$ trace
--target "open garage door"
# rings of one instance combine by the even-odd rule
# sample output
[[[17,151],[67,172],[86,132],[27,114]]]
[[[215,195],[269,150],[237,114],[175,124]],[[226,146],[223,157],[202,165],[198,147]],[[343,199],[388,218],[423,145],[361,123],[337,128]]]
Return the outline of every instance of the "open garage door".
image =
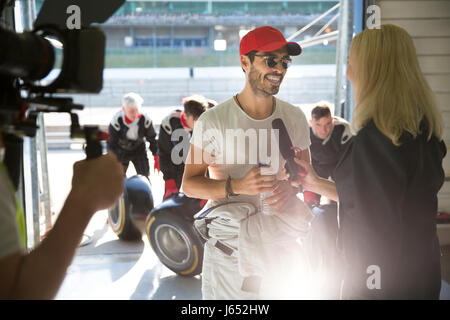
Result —
[[[353,106],[350,85],[345,77],[346,59],[352,37],[366,27],[367,19],[376,12],[367,10],[372,4],[381,8],[381,23],[393,22],[403,27],[413,36],[421,66],[439,101],[448,131],[450,127],[449,85],[450,29],[449,1],[365,1],[361,0],[321,1],[200,1],[129,1],[107,22],[97,25],[107,34],[106,61],[103,90],[99,94],[71,95],[75,102],[86,106],[80,117],[83,124],[99,124],[105,128],[120,105],[120,99],[128,91],[138,91],[144,98],[145,111],[151,114],[157,128],[165,115],[180,106],[181,99],[197,92],[220,102],[238,92],[243,86],[243,75],[238,62],[238,44],[240,39],[248,30],[261,25],[273,25],[282,30],[286,37],[300,43],[305,50],[303,55],[295,60],[279,97],[302,107],[310,107],[319,100],[327,100],[333,102],[335,114],[350,120]],[[53,150],[73,148],[76,144],[68,135],[68,118],[45,117],[46,132],[42,131],[34,142],[30,141],[26,154],[26,166],[31,168],[26,184],[27,188],[33,188],[28,209],[29,214],[34,214],[30,221],[35,221],[30,226],[35,236],[31,247],[39,243],[42,230],[38,213],[46,207],[41,205],[49,191],[45,189],[46,180],[45,163],[47,148]],[[450,184],[446,182],[439,195],[439,211],[450,213]],[[450,244],[450,235],[448,225],[442,224],[439,228],[440,244]],[[450,161],[447,155],[444,164],[446,172],[450,177]],[[39,164],[44,170],[39,177],[35,170]],[[38,11],[43,1],[36,1]],[[46,155],[40,161],[36,155]],[[29,4],[35,1],[22,1]],[[57,75],[51,74],[49,80]],[[447,146],[449,139],[446,131]]]

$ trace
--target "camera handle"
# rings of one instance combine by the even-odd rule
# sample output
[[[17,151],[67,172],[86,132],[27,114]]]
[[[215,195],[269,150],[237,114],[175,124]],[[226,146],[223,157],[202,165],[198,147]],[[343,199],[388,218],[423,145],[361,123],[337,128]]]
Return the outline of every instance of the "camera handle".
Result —
[[[86,158],[87,160],[97,158],[101,156],[103,152],[101,141],[106,141],[109,137],[109,133],[100,130],[98,126],[94,125],[85,126],[81,127],[78,120],[78,115],[70,112],[71,120],[71,138],[73,139],[80,138],[86,140],[85,148]]]

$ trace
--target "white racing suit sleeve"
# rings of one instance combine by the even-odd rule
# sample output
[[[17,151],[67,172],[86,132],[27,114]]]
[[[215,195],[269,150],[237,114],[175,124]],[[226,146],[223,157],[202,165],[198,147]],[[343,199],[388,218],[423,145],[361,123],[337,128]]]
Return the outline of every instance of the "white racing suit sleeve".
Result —
[[[224,203],[208,209],[209,211],[205,219],[195,221],[195,226],[200,233],[206,240],[219,241],[233,251],[233,252],[238,250],[239,242],[239,233],[241,221],[245,220],[256,213],[256,208],[252,204],[244,202],[230,202],[228,203]]]
[[[227,203],[211,208],[206,218],[195,222],[196,229],[208,240],[208,244],[227,252],[219,257],[205,257],[205,259],[210,258],[222,265],[229,264],[227,270],[236,270],[235,274],[224,275],[212,272],[208,281],[220,295],[221,299],[246,299],[248,293],[254,294],[256,298],[276,298],[276,296],[260,295],[260,288],[266,292],[271,291],[273,287],[280,283],[279,279],[286,275],[285,269],[293,267],[291,260],[298,258],[300,249],[296,239],[305,237],[309,230],[313,215],[307,206],[300,200],[293,197],[288,205],[288,209],[279,214],[268,216],[256,211],[254,205],[247,203]],[[220,288],[223,279],[228,279],[229,283]],[[238,287],[230,290],[230,286],[238,286]]]

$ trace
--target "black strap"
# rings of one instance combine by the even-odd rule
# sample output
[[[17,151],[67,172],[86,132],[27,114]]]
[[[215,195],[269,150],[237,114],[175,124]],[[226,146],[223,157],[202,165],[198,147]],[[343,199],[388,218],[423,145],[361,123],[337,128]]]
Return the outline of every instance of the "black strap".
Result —
[[[234,250],[231,248],[225,245],[218,240],[216,240],[215,247],[217,248],[227,255],[230,256],[233,254]],[[210,222],[216,218],[206,218],[205,221],[206,235],[208,239],[212,239],[211,238],[209,234],[208,225]]]
[[[234,250],[225,245],[219,241],[216,241],[215,247],[217,248],[227,255],[230,256],[232,255]]]
[[[205,219],[205,223],[206,235],[209,240],[212,237],[209,235],[209,231],[208,226],[214,218],[207,218]]]

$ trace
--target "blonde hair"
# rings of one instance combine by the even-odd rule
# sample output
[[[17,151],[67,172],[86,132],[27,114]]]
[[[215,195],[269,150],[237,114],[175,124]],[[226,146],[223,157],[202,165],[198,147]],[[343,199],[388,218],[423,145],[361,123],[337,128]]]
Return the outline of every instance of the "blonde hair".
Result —
[[[414,137],[421,133],[420,122],[424,119],[428,130],[428,140],[434,134],[437,138],[442,139],[443,133],[443,121],[433,93],[420,69],[414,45],[410,36],[404,29],[391,24],[387,24],[378,29],[366,29],[354,38],[350,47],[350,51],[356,62],[354,73],[355,80],[357,84],[355,95],[357,99],[352,118],[352,126],[355,131],[359,130],[372,120],[380,131],[392,141],[394,145],[401,145],[400,138],[406,131]]]

